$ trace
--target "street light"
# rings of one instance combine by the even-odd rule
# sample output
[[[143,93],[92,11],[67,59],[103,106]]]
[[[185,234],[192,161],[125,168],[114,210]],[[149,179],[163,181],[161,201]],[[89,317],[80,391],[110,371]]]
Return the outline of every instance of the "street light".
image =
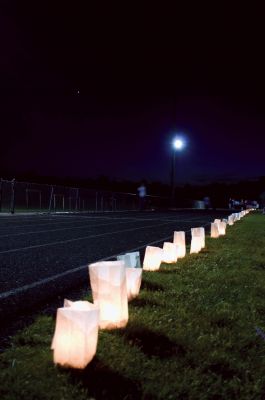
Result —
[[[174,138],[173,145],[174,149],[179,150],[181,150],[183,148],[184,144],[183,140],[181,139],[177,139],[179,138],[175,139]]]
[[[184,148],[185,144],[183,138],[179,137],[175,137],[172,142],[172,150],[173,148],[172,156],[172,160],[171,179],[171,199],[172,207],[174,203],[175,191],[175,177],[176,173],[175,168],[176,170],[175,163],[176,153],[177,151],[181,151]]]

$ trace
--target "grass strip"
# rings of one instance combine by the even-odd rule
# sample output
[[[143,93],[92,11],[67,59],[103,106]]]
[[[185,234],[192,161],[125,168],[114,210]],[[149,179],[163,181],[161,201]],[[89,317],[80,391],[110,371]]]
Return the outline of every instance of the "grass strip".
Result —
[[[206,249],[199,254],[190,255],[173,265],[163,265],[159,272],[144,272],[140,296],[129,304],[129,323],[124,330],[100,331],[97,355],[84,371],[79,371],[60,368],[53,365],[50,346],[55,324],[53,317],[40,317],[30,326],[14,337],[11,346],[0,357],[0,396],[1,400],[62,399],[68,400],[99,399],[175,399],[247,399],[265,399],[265,216],[254,212],[227,229],[227,235],[216,239],[206,238]]]

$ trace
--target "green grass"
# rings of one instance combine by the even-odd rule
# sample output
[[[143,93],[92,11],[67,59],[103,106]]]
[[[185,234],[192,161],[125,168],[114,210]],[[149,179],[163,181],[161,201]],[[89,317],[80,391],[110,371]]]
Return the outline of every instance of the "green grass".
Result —
[[[130,319],[126,329],[110,331],[100,331],[97,355],[84,371],[79,371],[59,368],[53,365],[50,345],[54,329],[54,320],[50,317],[41,317],[32,325],[14,337],[11,347],[0,356],[0,399],[66,399],[78,400],[85,399],[212,399],[265,399],[265,341],[256,331],[257,327],[265,331],[265,216],[256,213],[246,217],[228,229],[227,236],[217,239],[206,238],[206,250],[197,255],[189,255],[172,266],[164,265],[160,272],[144,272],[142,289],[139,297],[130,303],[129,309]]]

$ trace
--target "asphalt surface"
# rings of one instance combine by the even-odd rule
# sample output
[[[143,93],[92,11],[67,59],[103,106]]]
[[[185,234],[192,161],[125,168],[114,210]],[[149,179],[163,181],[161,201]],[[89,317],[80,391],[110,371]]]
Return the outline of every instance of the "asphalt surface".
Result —
[[[37,311],[53,313],[57,307],[61,305],[63,297],[77,299],[89,290],[88,270],[87,264],[104,259],[115,259],[118,254],[139,250],[143,261],[144,250],[146,246],[151,244],[161,246],[165,240],[173,241],[174,230],[187,230],[187,243],[189,243],[189,233],[191,227],[205,226],[206,231],[214,218],[227,216],[229,211],[215,211],[193,210],[191,211],[151,212],[124,212],[88,214],[57,214],[0,216],[0,347],[12,330],[22,327]]]

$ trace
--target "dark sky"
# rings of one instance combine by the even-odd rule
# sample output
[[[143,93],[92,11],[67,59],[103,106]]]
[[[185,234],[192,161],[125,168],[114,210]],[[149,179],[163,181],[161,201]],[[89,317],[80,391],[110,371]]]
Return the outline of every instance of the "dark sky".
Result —
[[[169,181],[171,156],[170,143],[175,132],[185,134],[187,146],[177,159],[177,179],[181,182],[201,182],[213,179],[232,179],[265,176],[265,132],[264,30],[261,11],[256,7],[228,6],[215,3],[215,8],[190,5],[186,10],[152,5],[135,9],[128,3],[124,9],[99,4],[97,9],[91,7],[81,8],[78,2],[72,2],[68,9],[64,3],[41,3],[15,2],[11,0],[2,3],[0,18],[1,53],[0,62],[1,105],[0,126],[1,132],[0,165],[2,171],[11,171],[15,174],[31,172],[42,175],[92,177],[102,174],[117,178],[142,179]]]

